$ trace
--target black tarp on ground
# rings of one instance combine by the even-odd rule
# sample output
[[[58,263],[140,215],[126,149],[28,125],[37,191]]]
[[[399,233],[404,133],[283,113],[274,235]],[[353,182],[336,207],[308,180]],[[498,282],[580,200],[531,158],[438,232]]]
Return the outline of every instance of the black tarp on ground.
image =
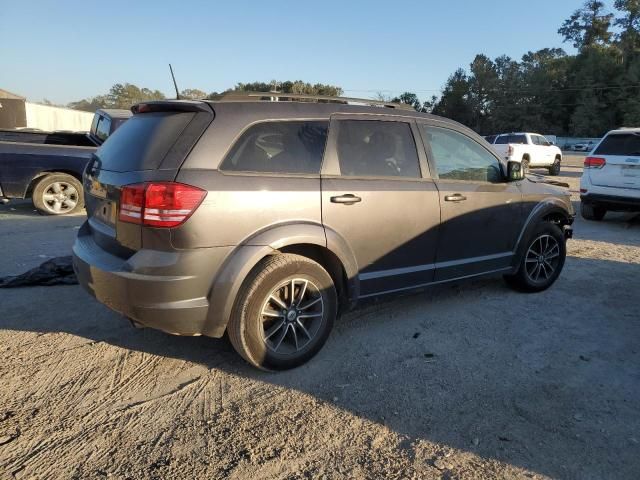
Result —
[[[72,285],[78,283],[72,266],[72,259],[70,255],[63,257],[58,257],[51,259],[32,269],[20,275],[16,276],[0,277],[0,288],[12,288],[30,286]]]

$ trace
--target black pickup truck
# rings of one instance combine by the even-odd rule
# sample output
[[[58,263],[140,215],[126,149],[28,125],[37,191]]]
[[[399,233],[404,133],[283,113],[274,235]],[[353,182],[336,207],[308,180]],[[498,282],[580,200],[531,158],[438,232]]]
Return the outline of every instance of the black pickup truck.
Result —
[[[5,203],[12,199],[31,198],[36,209],[45,214],[58,215],[77,212],[85,206],[81,180],[84,169],[95,151],[114,131],[132,115],[129,110],[100,109],[95,113],[90,132],[46,132],[35,130],[0,130],[0,202]]]

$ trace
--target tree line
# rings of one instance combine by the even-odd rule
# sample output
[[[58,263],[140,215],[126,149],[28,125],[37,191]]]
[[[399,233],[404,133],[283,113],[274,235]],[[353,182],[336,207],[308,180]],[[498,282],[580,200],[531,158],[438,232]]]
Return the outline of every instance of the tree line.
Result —
[[[513,131],[535,131],[554,135],[600,136],[612,128],[640,125],[640,0],[615,0],[616,14],[607,11],[602,1],[588,0],[565,21],[558,30],[566,42],[578,49],[576,55],[569,55],[561,48],[549,48],[527,53],[518,61],[504,55],[493,59],[479,53],[471,63],[468,70],[458,69],[448,79],[439,98],[434,97],[422,103],[416,95],[408,92],[395,100],[413,105],[416,109],[452,118],[485,135]]]
[[[440,94],[423,102],[414,92],[406,92],[392,99],[380,94],[378,98],[412,105],[416,110],[444,116],[458,121],[485,135],[511,131],[532,131],[557,135],[600,136],[612,128],[640,125],[640,0],[615,0],[615,13],[608,12],[603,1],[588,0],[559,27],[558,33],[578,50],[570,56],[562,48],[548,48],[526,53],[519,61],[503,55],[493,59],[479,53],[467,69],[460,68],[449,77]],[[197,89],[187,89],[180,92],[181,98],[195,99],[214,98],[224,94],[247,91],[294,93],[340,96],[344,91],[336,85],[314,84],[298,81],[240,83],[222,92],[207,92]],[[135,103],[166,98],[162,92],[127,83],[114,85],[107,94],[72,102],[68,107],[90,111],[100,108],[128,108]]]
[[[180,99],[214,99],[223,95],[244,92],[264,92],[277,91],[283,93],[340,96],[344,91],[339,87],[321,83],[312,84],[298,80],[279,82],[273,81],[269,83],[265,82],[239,83],[234,87],[221,92],[207,92],[197,89],[191,88],[180,91]],[[129,109],[133,104],[146,101],[167,99],[161,91],[142,88],[130,83],[114,84],[107,94],[72,102],[66,105],[70,108],[92,112],[99,108]]]

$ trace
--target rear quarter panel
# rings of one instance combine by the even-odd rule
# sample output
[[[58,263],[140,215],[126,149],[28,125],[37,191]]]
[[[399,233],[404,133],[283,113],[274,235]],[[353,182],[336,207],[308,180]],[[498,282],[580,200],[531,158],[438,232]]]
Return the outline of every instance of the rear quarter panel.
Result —
[[[178,174],[177,181],[205,189],[208,193],[204,201],[188,221],[180,228],[172,231],[172,245],[179,249],[262,244],[253,240],[262,233],[275,227],[291,224],[308,224],[321,226],[320,176],[279,176],[244,174],[226,174],[216,170],[207,171],[182,169]]]

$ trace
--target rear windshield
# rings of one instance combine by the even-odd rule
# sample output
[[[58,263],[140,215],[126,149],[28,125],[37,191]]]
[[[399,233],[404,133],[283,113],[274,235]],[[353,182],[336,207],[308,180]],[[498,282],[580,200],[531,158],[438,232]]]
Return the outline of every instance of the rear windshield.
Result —
[[[122,124],[108,139],[97,152],[101,169],[118,172],[157,169],[161,164],[165,156],[185,128],[193,118],[195,113],[154,112],[135,115]]]
[[[497,137],[495,144],[525,144],[527,143],[525,135],[505,135]]]
[[[636,133],[630,133],[626,134],[612,134],[606,137],[594,152],[594,154],[601,155],[619,155],[640,156],[640,134]]]

